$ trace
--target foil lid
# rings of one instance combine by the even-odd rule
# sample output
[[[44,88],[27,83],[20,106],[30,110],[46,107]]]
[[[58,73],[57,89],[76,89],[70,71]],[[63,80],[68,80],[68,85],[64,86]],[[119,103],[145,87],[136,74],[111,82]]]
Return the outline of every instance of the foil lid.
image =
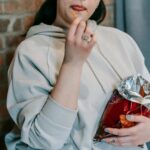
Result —
[[[138,74],[136,75],[130,76],[123,80],[121,82],[118,86],[117,89],[120,95],[124,97],[126,99],[130,101],[138,103],[142,105],[143,105],[149,109],[150,109],[150,82],[149,82],[143,78],[140,74]]]

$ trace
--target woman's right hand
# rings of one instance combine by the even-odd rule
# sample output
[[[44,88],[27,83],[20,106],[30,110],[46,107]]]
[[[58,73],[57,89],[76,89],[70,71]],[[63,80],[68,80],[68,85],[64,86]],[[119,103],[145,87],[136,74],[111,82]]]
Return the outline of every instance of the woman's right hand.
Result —
[[[89,27],[87,27],[86,22],[81,19],[82,18],[79,18],[75,19],[70,27],[70,28],[67,35],[66,43],[65,48],[64,63],[79,64],[83,64],[90,53],[92,49],[96,42],[96,38],[91,31]],[[83,34],[85,34],[91,37],[91,41],[89,42],[86,41],[82,39]]]

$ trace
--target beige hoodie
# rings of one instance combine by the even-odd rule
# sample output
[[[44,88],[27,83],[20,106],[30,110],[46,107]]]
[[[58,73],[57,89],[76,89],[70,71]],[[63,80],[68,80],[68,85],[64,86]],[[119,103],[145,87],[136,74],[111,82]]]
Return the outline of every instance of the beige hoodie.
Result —
[[[78,110],[73,110],[64,107],[59,104],[49,95],[56,83],[60,68],[64,57],[66,32],[62,29],[58,27],[41,23],[40,25],[34,26],[28,32],[27,37],[18,47],[16,51],[15,56],[11,64],[8,72],[9,82],[9,89],[7,99],[7,107],[10,114],[16,125],[12,131],[8,134],[5,139],[8,150],[29,150],[33,149],[52,150],[126,150],[128,147],[116,147],[102,142],[94,143],[93,138],[98,126],[99,121],[110,96],[111,96],[112,92],[121,80],[127,76],[139,73],[143,75],[146,79],[150,81],[150,75],[145,66],[143,57],[139,49],[131,37],[124,33],[116,29],[108,27],[98,26],[95,21],[89,20],[89,26],[91,27],[97,38],[97,42],[83,67],[80,85],[80,92],[78,102]],[[141,150],[141,148],[135,147],[131,147],[127,150]],[[147,150],[147,146],[142,150]]]

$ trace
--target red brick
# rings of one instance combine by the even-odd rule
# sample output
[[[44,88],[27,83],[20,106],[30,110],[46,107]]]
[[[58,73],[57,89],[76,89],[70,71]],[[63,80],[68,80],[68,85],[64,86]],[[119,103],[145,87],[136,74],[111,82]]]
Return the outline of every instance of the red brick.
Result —
[[[0,32],[7,32],[8,24],[9,26],[10,20],[9,19],[0,19]]]
[[[34,19],[34,15],[30,16],[32,15],[28,16],[25,17],[23,23],[24,21],[23,25],[24,23],[24,29],[26,32],[33,23]]]
[[[17,47],[24,38],[24,37],[20,35],[16,36],[10,35],[6,37],[6,44],[7,46],[12,48],[13,47]]]
[[[13,31],[17,32],[22,31],[22,22],[20,18],[16,20],[13,26]]]
[[[18,0],[14,1],[16,0],[13,0],[9,1],[4,4],[4,8],[5,12],[10,13],[30,12],[34,12],[39,9],[39,6],[40,8],[42,2],[44,1],[42,0],[33,0],[31,1],[27,0],[29,1],[25,0]]]
[[[41,7],[42,3],[46,0],[35,0],[32,4],[32,8],[34,5],[34,9],[32,9],[36,11]]]

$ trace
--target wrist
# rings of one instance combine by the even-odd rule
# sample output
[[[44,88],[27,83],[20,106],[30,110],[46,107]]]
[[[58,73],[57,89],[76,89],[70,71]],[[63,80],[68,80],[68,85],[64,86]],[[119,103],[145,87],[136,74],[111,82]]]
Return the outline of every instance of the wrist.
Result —
[[[68,61],[63,61],[63,64],[61,64],[69,67],[74,68],[82,69],[82,68],[84,64],[84,62],[82,61],[74,61],[66,62]]]
[[[80,77],[82,73],[83,64],[75,64],[75,65],[72,63],[63,63],[61,67],[60,73],[65,72],[67,72],[67,74],[72,76],[72,77],[76,76],[78,79],[79,75]]]

